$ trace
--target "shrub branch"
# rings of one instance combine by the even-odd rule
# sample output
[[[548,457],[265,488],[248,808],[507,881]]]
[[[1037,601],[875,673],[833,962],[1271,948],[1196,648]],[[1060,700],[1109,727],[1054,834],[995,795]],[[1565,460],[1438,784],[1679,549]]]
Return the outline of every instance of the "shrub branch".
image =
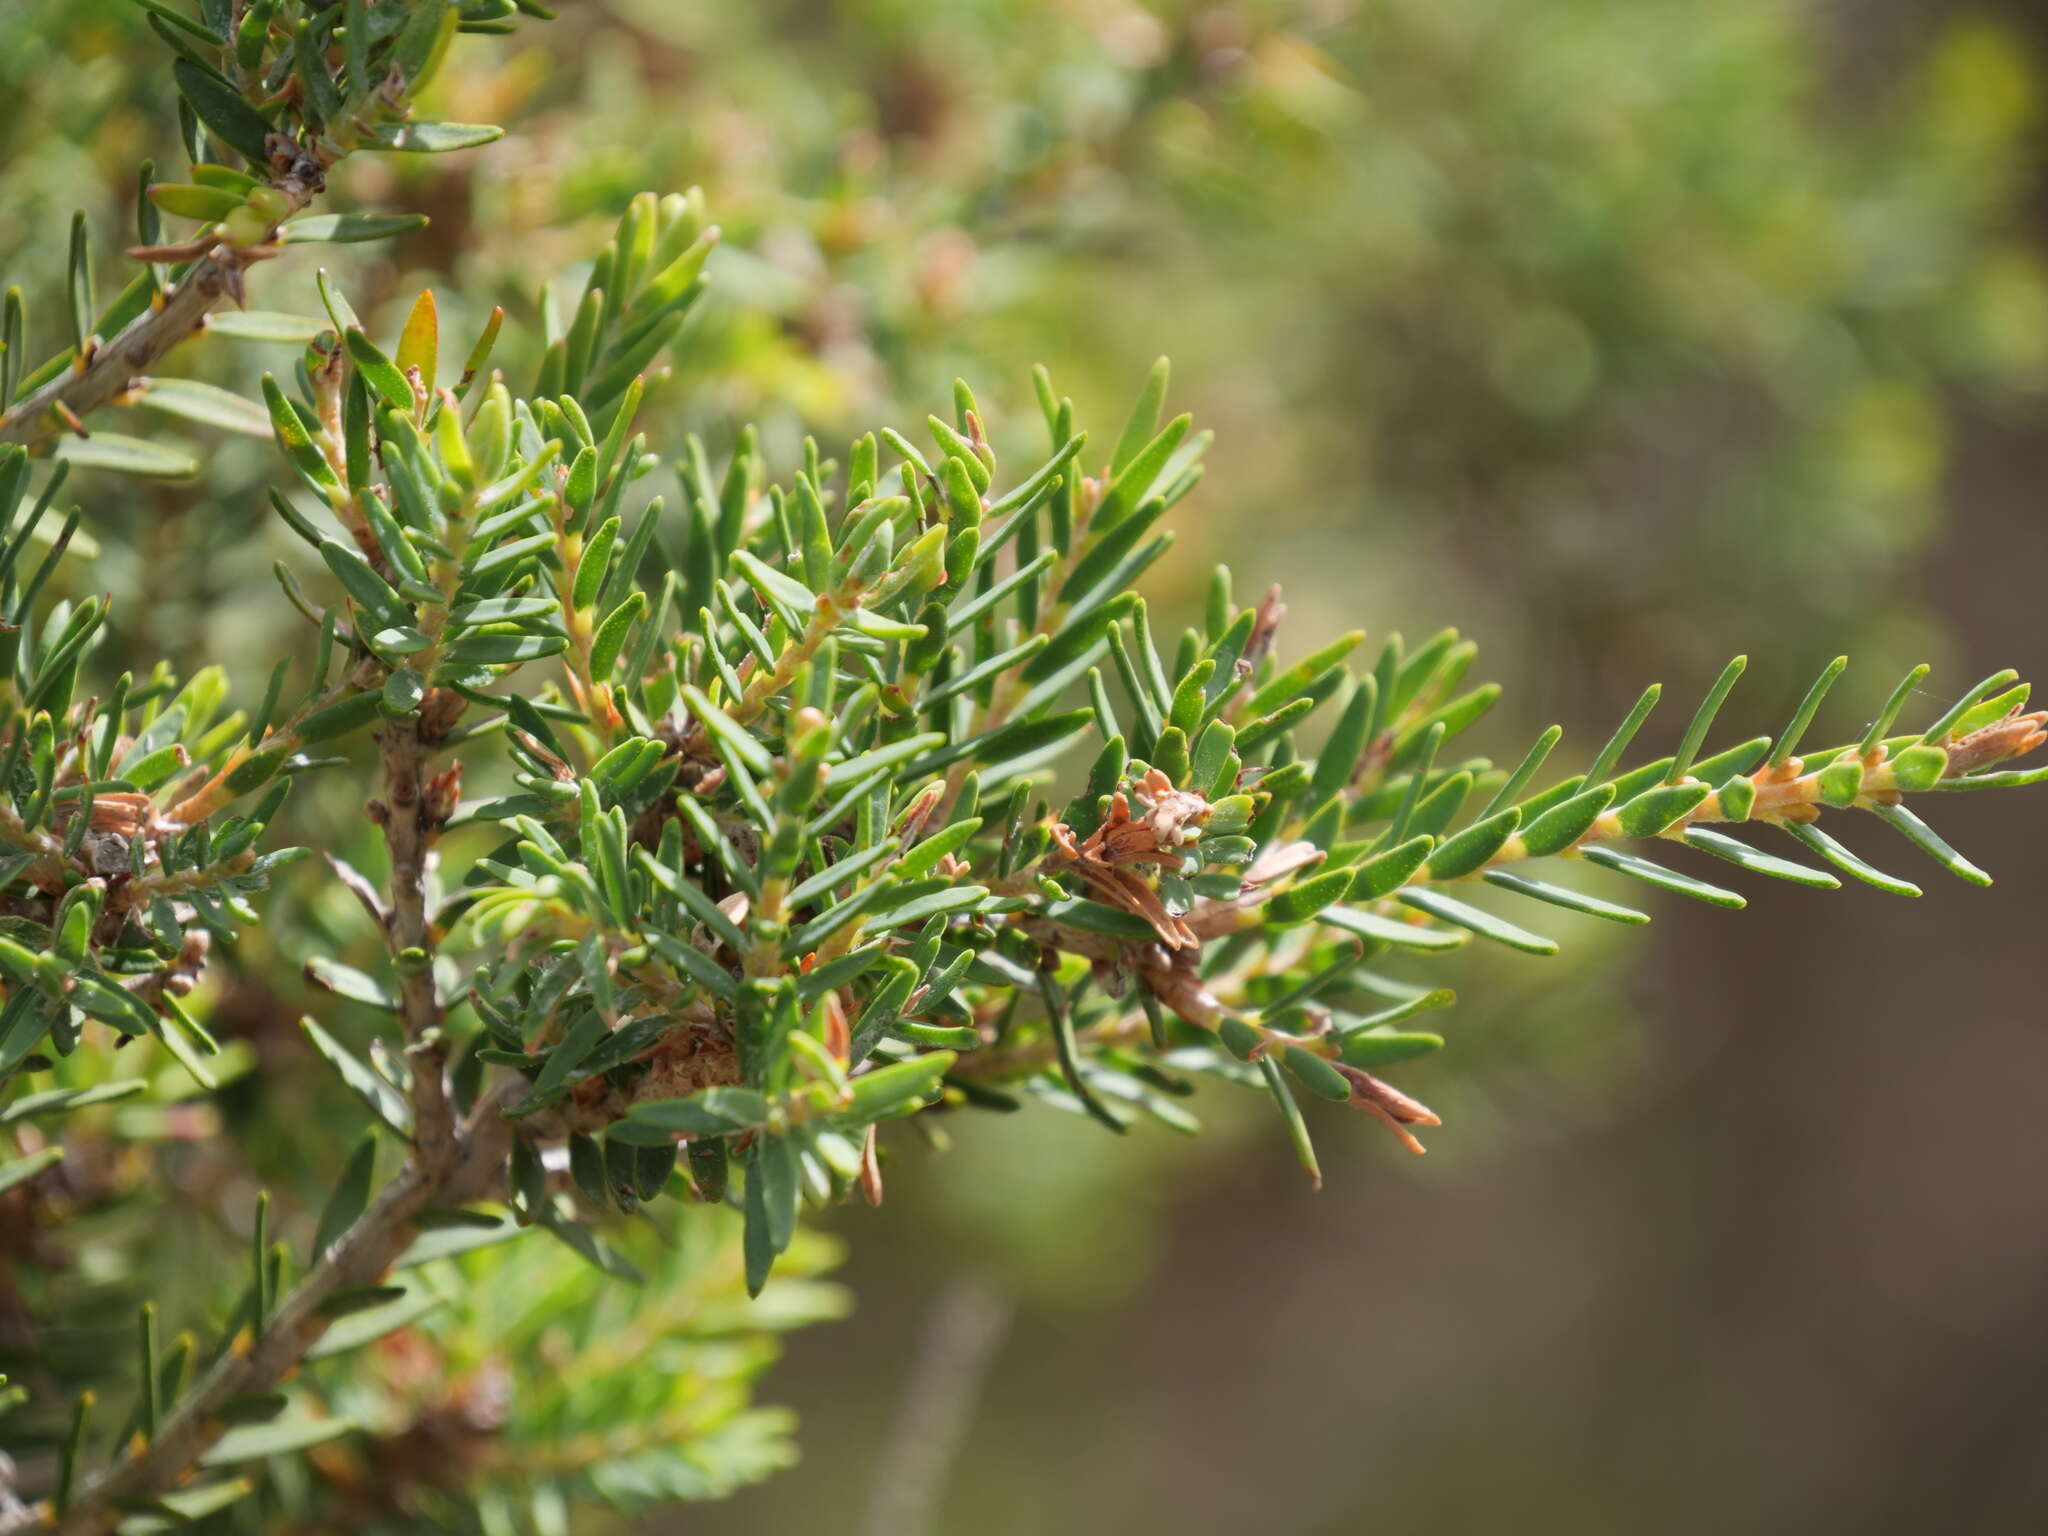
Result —
[[[376,1283],[417,1235],[417,1219],[426,1209],[474,1200],[491,1192],[503,1165],[509,1137],[501,1112],[522,1086],[515,1077],[495,1087],[437,1150],[418,1143],[405,1166],[350,1228],[335,1241],[247,1342],[240,1338],[188,1392],[140,1450],[79,1486],[60,1515],[46,1502],[14,1514],[0,1513],[0,1536],[45,1529],[61,1536],[100,1536],[116,1525],[123,1505],[155,1497],[176,1488],[230,1425],[222,1416],[223,1407],[237,1398],[271,1391],[292,1374],[330,1324],[322,1305],[339,1292]]]

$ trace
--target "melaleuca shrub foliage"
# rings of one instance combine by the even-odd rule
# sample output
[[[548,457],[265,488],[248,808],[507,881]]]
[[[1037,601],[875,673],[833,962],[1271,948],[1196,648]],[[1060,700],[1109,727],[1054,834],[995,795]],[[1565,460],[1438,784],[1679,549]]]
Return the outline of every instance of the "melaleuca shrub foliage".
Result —
[[[1444,1043],[1415,1022],[1452,998],[1383,966],[1480,941],[1545,956],[1544,905],[1634,925],[1631,885],[1739,907],[1712,867],[1831,889],[1840,875],[1915,894],[1836,838],[1845,824],[1880,822],[1952,875],[1985,882],[1907,803],[2039,778],[2005,766],[2045,736],[2012,672],[1991,675],[1931,719],[1902,724],[1925,668],[1903,679],[1856,740],[1808,748],[1837,660],[1776,732],[1725,743],[1713,733],[1742,661],[1707,688],[1671,756],[1630,763],[1655,687],[1575,772],[1548,772],[1555,728],[1503,768],[1460,752],[1498,690],[1467,685],[1469,642],[1297,638],[1276,591],[1244,601],[1219,570],[1197,627],[1158,634],[1139,590],[1206,450],[1156,366],[1115,432],[1091,438],[1042,371],[1038,423],[988,423],[963,384],[941,417],[771,464],[748,433],[728,455],[636,431],[636,411],[700,291],[715,234],[694,194],[633,199],[575,303],[543,303],[538,374],[514,379],[492,364],[503,318],[446,338],[429,292],[395,334],[371,335],[324,275],[314,316],[243,308],[263,265],[299,244],[374,239],[411,226],[408,214],[315,211],[331,170],[352,153],[460,151],[499,130],[418,119],[412,103],[456,31],[507,31],[525,2],[140,0],[177,83],[186,180],[144,184],[127,284],[108,296],[82,226],[72,234],[68,312],[48,321],[9,291],[0,368],[0,902],[0,1293],[7,1305],[0,1529],[560,1529],[575,1506],[716,1495],[787,1460],[786,1422],[746,1400],[776,1330],[832,1311],[804,1208],[883,1196],[884,1158],[933,1117],[1039,1102],[1077,1115],[1076,1136],[1191,1123],[1181,1100],[1205,1076],[1268,1096],[1314,1178],[1304,1097],[1352,1107],[1409,1145],[1438,1118],[1399,1086],[1400,1064]],[[265,671],[233,658],[186,681],[112,643],[102,600],[52,601],[52,574],[84,560],[72,476],[182,473],[181,450],[123,428],[140,408],[275,440],[274,513],[307,547],[278,577],[304,643]],[[253,933],[277,872],[307,855],[270,832],[300,780],[352,780],[384,851],[374,877],[329,851],[293,877],[338,893],[383,951],[373,968],[317,952],[305,970],[333,1003],[301,1027],[338,1094],[297,1131],[316,1151],[288,1188],[254,1188],[275,1153],[209,1107],[250,1082],[250,1050],[224,1027],[217,972],[276,963]],[[255,399],[154,370],[199,328],[277,359]],[[150,1217],[175,1197],[208,1213],[200,1243]],[[176,1150],[209,1127],[207,1166]]]

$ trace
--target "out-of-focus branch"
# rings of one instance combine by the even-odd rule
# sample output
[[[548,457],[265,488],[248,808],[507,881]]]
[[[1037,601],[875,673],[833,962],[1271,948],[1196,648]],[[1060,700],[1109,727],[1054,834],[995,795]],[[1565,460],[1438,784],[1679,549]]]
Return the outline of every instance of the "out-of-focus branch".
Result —
[[[247,267],[276,253],[275,224],[264,243],[242,244],[226,239],[199,245],[188,268],[110,341],[89,337],[81,354],[61,373],[0,414],[0,444],[35,445],[59,430],[82,430],[77,424],[90,412],[120,397],[170,350],[202,327],[206,316],[226,297],[241,301]],[[277,223],[304,209],[323,188],[332,157],[303,154],[287,137],[272,134],[273,155],[267,212]],[[168,250],[150,259],[169,259]]]
[[[405,1167],[340,1239],[336,1240],[257,1331],[245,1350],[228,1350],[168,1416],[144,1448],[82,1485],[60,1517],[43,1504],[18,1514],[0,1509],[0,1536],[35,1530],[66,1536],[100,1536],[115,1526],[124,1504],[156,1496],[177,1486],[230,1425],[221,1415],[224,1406],[239,1397],[270,1391],[290,1375],[330,1324],[322,1305],[338,1292],[376,1283],[416,1236],[416,1220],[426,1208],[478,1199],[489,1192],[506,1155],[509,1131],[500,1111],[525,1088],[515,1076],[485,1095],[467,1124],[455,1129],[439,1153],[418,1144]]]
[[[79,419],[122,395],[137,379],[150,373],[159,359],[202,326],[206,315],[234,288],[248,260],[244,252],[224,244],[195,262],[169,290],[108,342],[99,343],[57,376],[0,415],[0,442],[32,446],[69,427],[62,413]]]
[[[878,1459],[865,1529],[869,1536],[921,1536],[936,1529],[937,1508],[951,1463],[955,1459],[991,1363],[1010,1325],[1015,1304],[985,1283],[969,1280],[950,1286],[932,1316],[888,1438]]]

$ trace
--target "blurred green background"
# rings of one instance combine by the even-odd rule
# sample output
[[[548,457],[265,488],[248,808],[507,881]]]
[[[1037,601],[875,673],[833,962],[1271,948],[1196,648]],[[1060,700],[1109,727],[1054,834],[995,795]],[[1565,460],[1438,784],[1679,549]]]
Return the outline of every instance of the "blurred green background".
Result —
[[[1284,582],[1295,649],[1349,624],[1418,634],[1457,623],[1510,694],[1482,735],[1509,754],[1554,718],[1585,751],[1651,678],[1696,694],[1733,650],[1752,656],[1729,730],[1774,724],[1826,657],[1852,653],[1834,735],[1919,659],[1957,686],[2005,662],[2038,671],[2048,425],[2048,23],[2033,5],[1771,0],[757,0],[570,0],[556,25],[458,47],[433,115],[511,125],[503,143],[416,166],[351,162],[336,202],[429,211],[429,230],[342,253],[356,306],[383,335],[428,283],[457,335],[498,302],[525,328],[543,280],[573,281],[633,192],[701,186],[724,233],[712,290],[647,421],[657,443],[757,420],[782,471],[802,442],[921,418],[967,376],[1005,441],[1035,446],[1028,368],[1042,360],[1088,420],[1115,421],[1156,352],[1174,357],[1173,404],[1218,433],[1210,471],[1150,589],[1167,606],[1191,602],[1217,558],[1247,591]],[[1883,1531],[2026,1528],[2048,1497],[2047,1047],[2030,972],[2048,899],[2048,814],[1959,800],[1943,830],[2001,876],[1995,894],[1934,886],[1920,902],[1756,888],[1747,914],[1688,907],[1621,941],[1560,917],[1565,959],[1461,958],[1451,1049],[1401,1079],[1446,1116],[1423,1162],[1333,1114],[1320,1136],[1329,1188],[1311,1195],[1260,1105],[1210,1096],[1199,1141],[1019,1117],[961,1125],[951,1156],[900,1159],[882,1213],[846,1212],[855,1316],[798,1336],[765,1394],[802,1410],[804,1464],[760,1488],[649,1530],[1043,1532]],[[171,118],[157,47],[119,0],[0,4],[0,267],[54,292],[70,210],[83,202],[110,246],[124,241],[134,166]],[[290,540],[262,508],[266,446],[207,442],[206,496],[95,482],[84,491],[125,636],[184,663],[273,654],[287,614],[267,574]],[[292,260],[258,274],[261,307],[311,310],[311,269]],[[245,384],[274,359],[215,346],[177,364]],[[858,1511],[899,1475],[933,1490],[930,1509]]]

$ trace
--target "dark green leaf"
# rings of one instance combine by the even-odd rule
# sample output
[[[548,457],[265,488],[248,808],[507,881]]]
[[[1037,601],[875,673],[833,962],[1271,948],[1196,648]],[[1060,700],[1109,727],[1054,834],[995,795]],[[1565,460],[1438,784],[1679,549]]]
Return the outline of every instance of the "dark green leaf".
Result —
[[[495,141],[503,136],[504,128],[490,125],[402,120],[373,126],[364,132],[362,140],[365,148],[418,153],[443,153],[473,148]]]
[[[292,220],[282,227],[281,243],[354,243],[382,239],[426,227],[429,222],[426,215],[351,213],[315,215]]]
[[[173,75],[179,90],[202,122],[220,141],[239,152],[254,168],[268,168],[269,153],[266,142],[272,126],[242,94],[217,75],[181,58],[173,62]]]

